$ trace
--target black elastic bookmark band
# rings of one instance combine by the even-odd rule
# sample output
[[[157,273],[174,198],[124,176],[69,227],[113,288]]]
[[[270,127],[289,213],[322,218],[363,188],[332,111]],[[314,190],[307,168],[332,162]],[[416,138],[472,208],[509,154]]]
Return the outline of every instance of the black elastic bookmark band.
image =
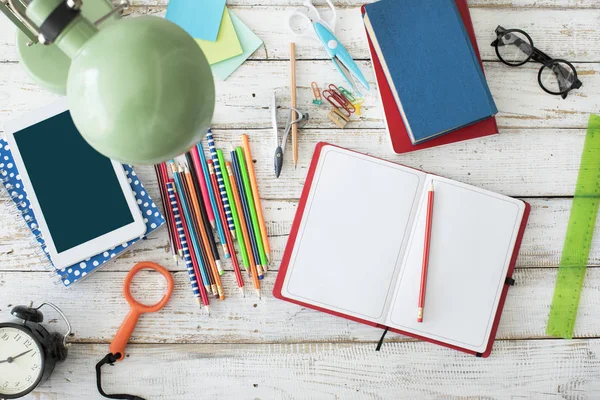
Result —
[[[511,278],[512,277],[507,277],[505,281],[505,284],[512,286],[516,285],[515,284],[515,279]]]
[[[380,351],[381,348],[386,335],[387,335],[389,329],[390,328],[386,327],[380,339],[376,348],[376,351]]]
[[[137,396],[126,394],[106,394],[102,388],[101,379],[101,367],[106,364],[112,365],[122,357],[120,353],[115,354],[109,353],[96,365],[96,371],[97,387],[98,391],[102,396],[110,399],[129,400],[144,400],[146,399]]]
[[[39,29],[40,33],[44,38],[46,43],[53,43],[63,31],[81,12],[79,9],[73,9],[67,6],[66,0],[59,4],[42,24]]]

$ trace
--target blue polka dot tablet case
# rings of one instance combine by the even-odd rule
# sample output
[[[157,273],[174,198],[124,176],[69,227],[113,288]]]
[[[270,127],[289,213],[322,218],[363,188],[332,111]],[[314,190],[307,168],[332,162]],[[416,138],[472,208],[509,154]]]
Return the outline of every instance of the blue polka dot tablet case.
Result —
[[[60,277],[60,281],[67,287],[79,281],[108,262],[122,254],[137,242],[153,232],[165,223],[164,217],[145,189],[143,185],[130,165],[122,165],[143,216],[147,229],[145,235],[87,259],[63,269],[58,270],[53,266],[52,261],[46,252],[45,243],[32,210],[17,169],[14,163],[9,146],[6,141],[0,138],[0,178],[7,193],[14,203],[16,216],[20,214],[35,238],[40,247],[39,253],[45,256],[49,262],[48,267]]]

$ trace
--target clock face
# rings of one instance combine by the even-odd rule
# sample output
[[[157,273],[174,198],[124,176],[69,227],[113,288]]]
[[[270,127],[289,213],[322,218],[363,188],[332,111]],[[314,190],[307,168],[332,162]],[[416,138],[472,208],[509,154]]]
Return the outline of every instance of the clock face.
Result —
[[[0,326],[0,398],[4,395],[12,397],[18,394],[31,391],[39,381],[43,372],[42,363],[43,365],[42,351],[38,346],[38,342],[28,333],[16,327],[8,326]]]

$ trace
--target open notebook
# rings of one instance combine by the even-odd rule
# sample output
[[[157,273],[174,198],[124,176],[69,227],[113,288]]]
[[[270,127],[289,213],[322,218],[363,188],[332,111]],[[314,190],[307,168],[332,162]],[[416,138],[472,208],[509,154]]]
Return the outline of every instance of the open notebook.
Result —
[[[396,332],[430,341],[481,356],[489,355],[508,288],[507,277],[511,277],[530,207],[522,201],[321,142],[317,147],[283,259],[273,294],[278,298]],[[435,197],[424,323],[416,323],[424,240],[427,189],[430,181],[434,181]]]

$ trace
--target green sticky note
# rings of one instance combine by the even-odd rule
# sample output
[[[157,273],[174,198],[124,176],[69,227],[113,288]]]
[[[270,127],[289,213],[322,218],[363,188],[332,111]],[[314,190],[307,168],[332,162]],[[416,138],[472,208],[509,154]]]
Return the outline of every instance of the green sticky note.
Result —
[[[211,65],[231,58],[239,55],[243,53],[243,50],[234,27],[229,10],[226,7],[224,10],[221,24],[216,42],[198,39],[196,40]]]
[[[237,17],[234,13],[230,12],[231,19],[235,28],[239,40],[243,49],[243,53],[232,58],[222,61],[211,66],[214,75],[220,79],[225,80],[245,62],[264,42],[246,25]]]

